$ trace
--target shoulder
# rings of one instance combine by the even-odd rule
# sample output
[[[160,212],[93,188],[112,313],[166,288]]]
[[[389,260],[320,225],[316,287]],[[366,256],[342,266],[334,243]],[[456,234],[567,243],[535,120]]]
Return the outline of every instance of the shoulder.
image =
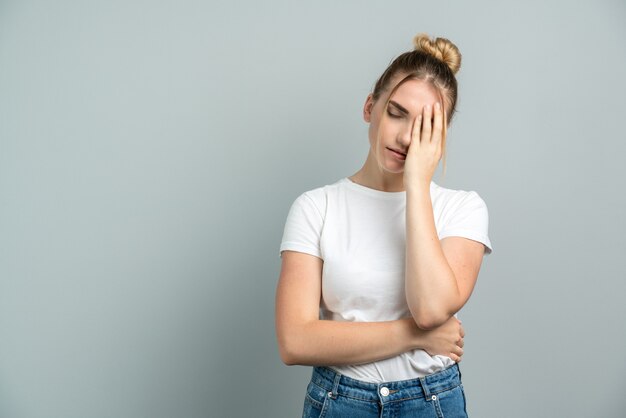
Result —
[[[489,215],[486,203],[476,190],[458,190],[440,187],[437,192],[432,194],[437,194],[437,198],[433,198],[434,209],[439,223],[439,227],[438,231],[440,239],[450,236],[456,236],[468,238],[483,243],[486,248],[485,254],[489,254],[493,251],[489,235]]]
[[[433,204],[437,204],[439,206],[449,208],[459,208],[471,206],[482,205],[486,206],[485,202],[479,193],[475,190],[454,189],[441,186],[434,183],[432,196]]]
[[[298,204],[315,207],[320,214],[325,213],[329,197],[338,191],[342,187],[343,179],[342,179],[334,183],[321,186],[303,192],[295,199]]]

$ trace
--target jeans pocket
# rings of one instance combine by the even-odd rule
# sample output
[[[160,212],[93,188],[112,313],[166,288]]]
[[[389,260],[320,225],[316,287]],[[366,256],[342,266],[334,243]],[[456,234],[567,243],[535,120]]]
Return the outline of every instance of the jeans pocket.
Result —
[[[303,413],[302,418],[321,418],[324,416],[328,397],[327,391],[312,382],[309,382],[305,395]]]
[[[465,394],[462,384],[456,386],[443,391],[436,394],[436,399],[433,401],[435,405],[438,417],[441,418],[467,418]]]
[[[463,384],[460,384],[461,392],[463,396],[463,402],[464,412],[467,417],[467,411],[466,398],[464,390]]]

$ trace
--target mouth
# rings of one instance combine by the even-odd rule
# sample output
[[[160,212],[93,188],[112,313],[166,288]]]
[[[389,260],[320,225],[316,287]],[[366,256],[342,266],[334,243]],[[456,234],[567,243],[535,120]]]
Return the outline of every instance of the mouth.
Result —
[[[398,154],[406,157],[406,153],[403,153],[399,151],[394,149],[388,148],[390,150]]]

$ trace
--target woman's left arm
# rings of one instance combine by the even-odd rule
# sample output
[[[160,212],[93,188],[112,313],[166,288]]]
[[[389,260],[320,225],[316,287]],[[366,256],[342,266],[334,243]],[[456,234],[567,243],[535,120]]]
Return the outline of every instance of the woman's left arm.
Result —
[[[430,193],[430,184],[416,185],[406,189],[406,267],[405,288],[408,306],[417,325],[423,329],[432,329],[444,323],[464,306],[471,294],[476,282],[484,254],[484,245],[480,242],[461,237],[451,236],[439,240],[435,225]]]
[[[404,184],[406,191],[406,252],[405,289],[408,307],[418,327],[425,329],[432,329],[444,323],[464,306],[473,290],[484,254],[484,245],[479,242],[460,237],[446,237],[440,241],[436,230],[430,191],[430,182],[441,157],[442,147],[446,134],[446,113],[439,102],[433,107],[426,105],[415,119],[411,135],[411,141],[405,162],[404,175]]]

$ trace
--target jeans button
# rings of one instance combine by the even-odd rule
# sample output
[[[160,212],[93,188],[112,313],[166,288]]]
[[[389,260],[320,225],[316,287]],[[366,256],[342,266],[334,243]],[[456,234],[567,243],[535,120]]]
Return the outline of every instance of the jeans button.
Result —
[[[388,396],[390,392],[388,388],[386,387],[382,387],[380,390],[381,395],[384,396]]]
[[[437,398],[436,395],[432,395],[431,399],[434,400],[438,399]]]

